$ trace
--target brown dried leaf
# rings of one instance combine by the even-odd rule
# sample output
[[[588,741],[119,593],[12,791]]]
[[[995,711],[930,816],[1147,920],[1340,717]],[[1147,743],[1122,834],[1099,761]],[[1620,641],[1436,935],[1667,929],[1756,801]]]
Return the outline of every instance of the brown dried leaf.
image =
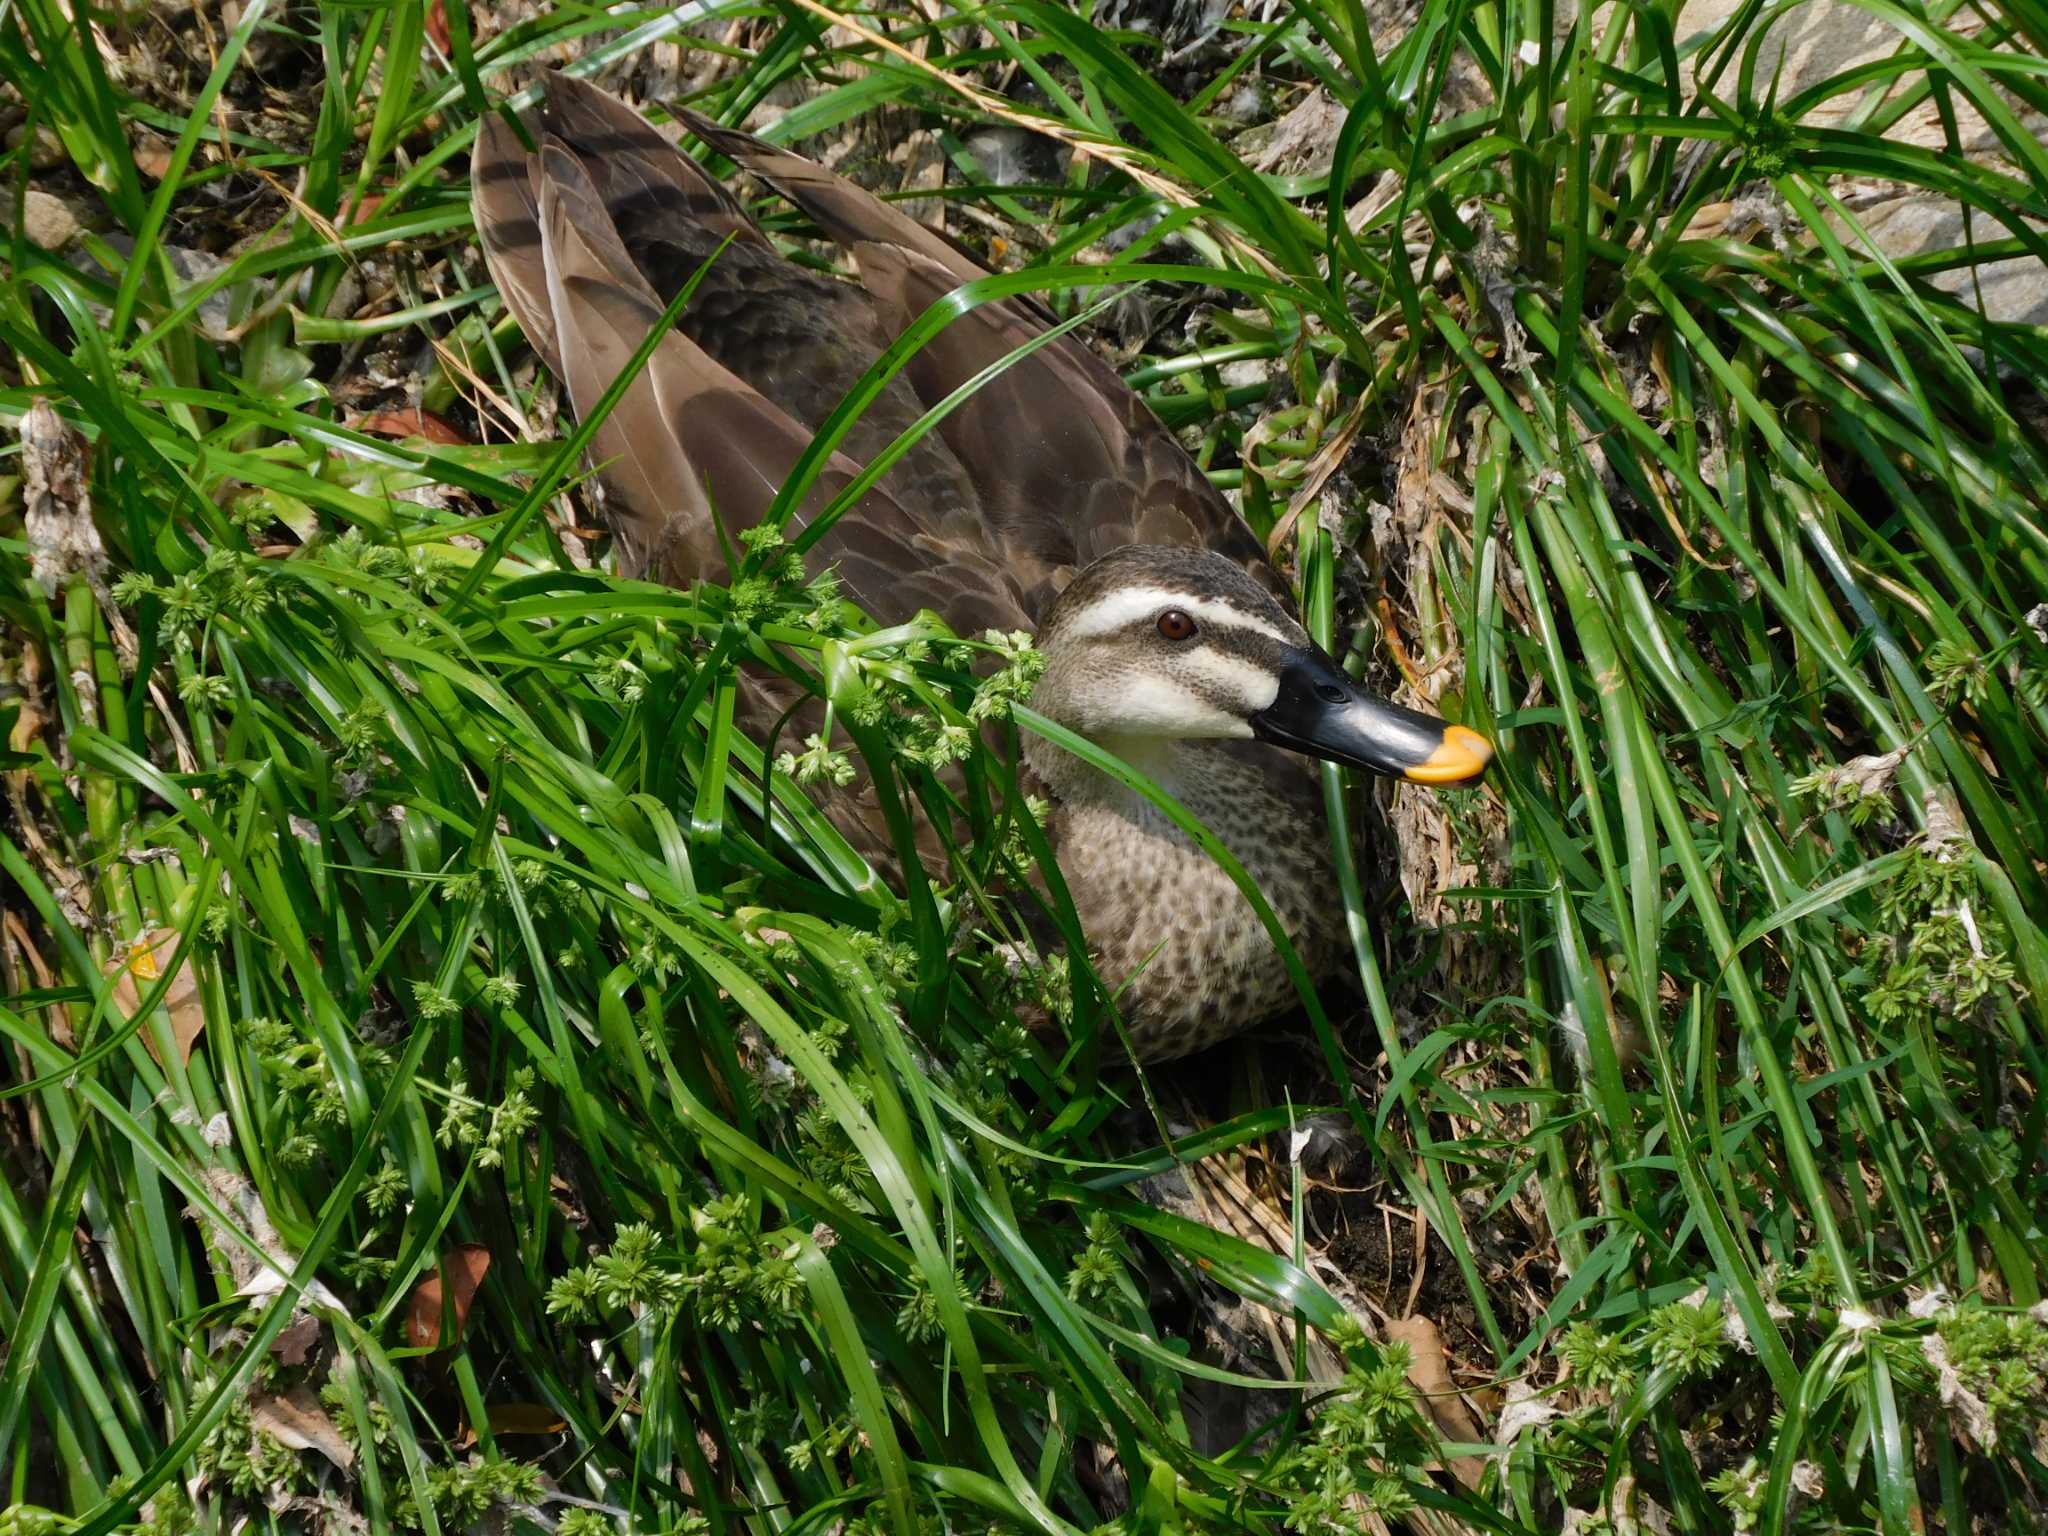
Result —
[[[46,988],[56,986],[56,978],[41,954],[17,912],[10,910],[0,920],[7,938],[28,966],[36,986]],[[47,1014],[51,1039],[66,1051],[74,1049],[75,1039],[70,1008],[59,1004],[51,1007]]]
[[[135,129],[131,131],[133,158],[136,169],[152,181],[160,181],[169,171],[173,156],[172,145],[160,136],[145,130]]]
[[[544,1436],[560,1433],[567,1424],[556,1411],[544,1404],[528,1402],[509,1402],[486,1406],[487,1423],[493,1436]],[[474,1425],[465,1425],[457,1445],[459,1449],[475,1444],[478,1438]]]
[[[438,1272],[419,1281],[411,1296],[407,1330],[409,1344],[419,1348],[436,1349],[442,1344],[443,1274],[447,1276],[456,1334],[463,1330],[476,1294],[491,1264],[490,1253],[483,1245],[464,1244],[445,1254]]]
[[[273,1353],[286,1367],[303,1365],[313,1347],[318,1343],[322,1326],[318,1318],[308,1312],[300,1312],[281,1330],[271,1347]]]
[[[1234,146],[1254,170],[1268,172],[1285,169],[1289,175],[1326,175],[1334,161],[1336,146],[1347,115],[1344,108],[1319,86],[1274,122],[1258,125],[1243,132]]]
[[[1423,1409],[1447,1439],[1465,1443],[1483,1443],[1487,1437],[1450,1377],[1440,1332],[1432,1320],[1419,1314],[1387,1323],[1384,1331],[1389,1341],[1406,1344],[1411,1357],[1408,1379],[1421,1396]],[[1484,1457],[1464,1456],[1451,1459],[1447,1468],[1469,1488],[1477,1487],[1486,1465]]]
[[[179,930],[161,926],[138,937],[108,966],[108,975],[118,975],[113,990],[114,1003],[131,1019],[178,950]],[[197,979],[189,959],[180,956],[176,959],[177,971],[161,999],[161,1005],[168,1013],[182,1064],[188,1062],[205,1022],[205,1013]],[[145,1028],[141,1036],[150,1053],[162,1064],[155,1031]]]
[[[352,429],[369,434],[402,438],[418,437],[439,445],[466,445],[470,440],[456,428],[441,417],[417,408],[400,408],[370,412],[350,423]]]
[[[355,1454],[320,1404],[312,1389],[301,1384],[282,1394],[255,1392],[249,1398],[250,1423],[291,1449],[316,1451],[344,1472],[352,1467]]]
[[[436,49],[445,56],[451,52],[452,44],[451,29],[446,7],[446,0],[432,0],[425,18],[425,33]]]

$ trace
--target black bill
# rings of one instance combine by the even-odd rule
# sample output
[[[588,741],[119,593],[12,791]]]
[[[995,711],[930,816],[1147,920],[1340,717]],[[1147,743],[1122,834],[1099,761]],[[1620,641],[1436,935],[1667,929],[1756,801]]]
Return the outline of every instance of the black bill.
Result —
[[[1282,667],[1279,691],[1272,704],[1250,719],[1257,738],[1312,756],[1426,784],[1454,784],[1478,779],[1491,759],[1492,745],[1475,731],[1375,697],[1350,679],[1326,653],[1316,648],[1290,649]]]

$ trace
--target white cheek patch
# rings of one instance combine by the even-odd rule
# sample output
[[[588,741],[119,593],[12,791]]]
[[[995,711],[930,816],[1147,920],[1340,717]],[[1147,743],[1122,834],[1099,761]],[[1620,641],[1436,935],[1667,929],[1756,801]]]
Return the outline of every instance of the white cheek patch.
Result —
[[[1269,620],[1224,602],[1163,588],[1125,588],[1105,594],[1068,620],[1064,631],[1073,638],[1084,639],[1115,633],[1168,607],[1178,608],[1202,623],[1253,631],[1287,645],[1299,644],[1299,637],[1289,635]]]
[[[1279,677],[1270,669],[1216,649],[1199,649],[1175,658],[1173,664],[1176,671],[1197,680],[1218,699],[1236,707],[1233,712],[1247,715],[1258,713],[1272,705],[1279,691]]]
[[[1191,738],[1247,737],[1251,734],[1249,725],[1237,715],[1223,709],[1168,676],[1145,672],[1130,679],[1117,692],[1112,733],[1119,735]]]

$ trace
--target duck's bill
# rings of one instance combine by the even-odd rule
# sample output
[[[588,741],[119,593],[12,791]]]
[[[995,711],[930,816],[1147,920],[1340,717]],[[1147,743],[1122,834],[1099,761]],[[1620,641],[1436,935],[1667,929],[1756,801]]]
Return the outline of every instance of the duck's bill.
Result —
[[[1289,651],[1274,702],[1249,720],[1257,738],[1311,756],[1425,784],[1442,785],[1475,781],[1484,771],[1492,755],[1491,743],[1474,731],[1375,697],[1350,679],[1328,655],[1315,648]]]

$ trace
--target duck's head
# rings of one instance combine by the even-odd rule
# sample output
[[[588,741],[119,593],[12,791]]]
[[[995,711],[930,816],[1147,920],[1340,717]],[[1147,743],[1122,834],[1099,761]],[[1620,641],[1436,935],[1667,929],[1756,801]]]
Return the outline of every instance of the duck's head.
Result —
[[[1380,699],[1354,682],[1271,595],[1233,560],[1206,550],[1130,545],[1103,556],[1078,573],[1042,616],[1036,644],[1046,664],[1031,701],[1037,710],[1127,758],[1176,740],[1258,739],[1307,755],[1436,786],[1475,780],[1491,758],[1491,746],[1478,732]]]

